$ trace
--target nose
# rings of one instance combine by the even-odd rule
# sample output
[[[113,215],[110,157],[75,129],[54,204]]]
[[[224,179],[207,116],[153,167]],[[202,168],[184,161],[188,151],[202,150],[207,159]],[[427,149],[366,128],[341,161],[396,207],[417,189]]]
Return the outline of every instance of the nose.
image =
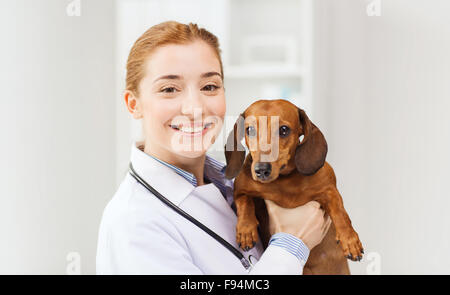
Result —
[[[185,96],[184,96],[182,100],[181,113],[186,116],[195,117],[201,117],[201,113],[203,112],[203,104],[201,99],[199,93],[196,92],[195,89],[188,89]]]
[[[255,164],[254,169],[256,175],[259,179],[264,180],[265,180],[270,176],[271,172],[271,163],[265,162],[259,162]]]

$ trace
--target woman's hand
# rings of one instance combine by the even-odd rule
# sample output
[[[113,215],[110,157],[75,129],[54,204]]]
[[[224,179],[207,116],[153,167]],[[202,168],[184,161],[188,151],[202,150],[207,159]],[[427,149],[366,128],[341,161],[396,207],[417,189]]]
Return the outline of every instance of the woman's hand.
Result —
[[[331,219],[320,207],[319,203],[315,201],[308,202],[305,205],[289,209],[280,207],[270,200],[265,200],[265,201],[269,216],[269,227],[271,235],[280,232],[291,234],[302,240],[310,250],[320,243],[326,234],[331,224]]]

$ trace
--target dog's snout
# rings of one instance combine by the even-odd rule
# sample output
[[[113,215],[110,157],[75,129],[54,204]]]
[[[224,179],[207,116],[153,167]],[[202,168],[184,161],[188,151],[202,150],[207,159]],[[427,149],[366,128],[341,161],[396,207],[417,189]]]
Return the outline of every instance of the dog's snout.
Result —
[[[255,164],[254,170],[256,175],[259,179],[264,180],[268,178],[270,176],[272,167],[271,168],[271,163],[265,162],[259,162]]]

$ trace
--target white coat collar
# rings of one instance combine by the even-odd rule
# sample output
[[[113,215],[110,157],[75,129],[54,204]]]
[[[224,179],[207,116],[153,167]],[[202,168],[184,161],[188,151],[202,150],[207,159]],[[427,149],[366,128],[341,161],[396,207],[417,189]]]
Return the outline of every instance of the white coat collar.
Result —
[[[141,146],[142,142],[137,142],[132,145],[131,152],[131,162],[135,171],[149,184],[169,200],[176,205],[179,205],[187,196],[191,194],[195,187],[183,177],[175,172],[172,168],[166,166],[145,153],[136,146]]]

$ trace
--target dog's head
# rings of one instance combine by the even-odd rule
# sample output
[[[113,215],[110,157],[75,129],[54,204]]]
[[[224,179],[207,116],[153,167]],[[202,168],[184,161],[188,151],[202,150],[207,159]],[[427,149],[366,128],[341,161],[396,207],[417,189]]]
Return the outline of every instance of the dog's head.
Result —
[[[327,152],[327,143],[322,133],[309,119],[304,111],[286,100],[259,100],[251,105],[240,115],[228,137],[225,152],[227,164],[225,176],[230,179],[237,176],[245,159],[245,149],[240,142],[245,136],[245,143],[250,152],[251,162],[251,173],[254,180],[263,183],[268,183],[278,178],[280,174],[289,174],[296,168],[300,174],[311,175],[315,173],[324,165]]]

